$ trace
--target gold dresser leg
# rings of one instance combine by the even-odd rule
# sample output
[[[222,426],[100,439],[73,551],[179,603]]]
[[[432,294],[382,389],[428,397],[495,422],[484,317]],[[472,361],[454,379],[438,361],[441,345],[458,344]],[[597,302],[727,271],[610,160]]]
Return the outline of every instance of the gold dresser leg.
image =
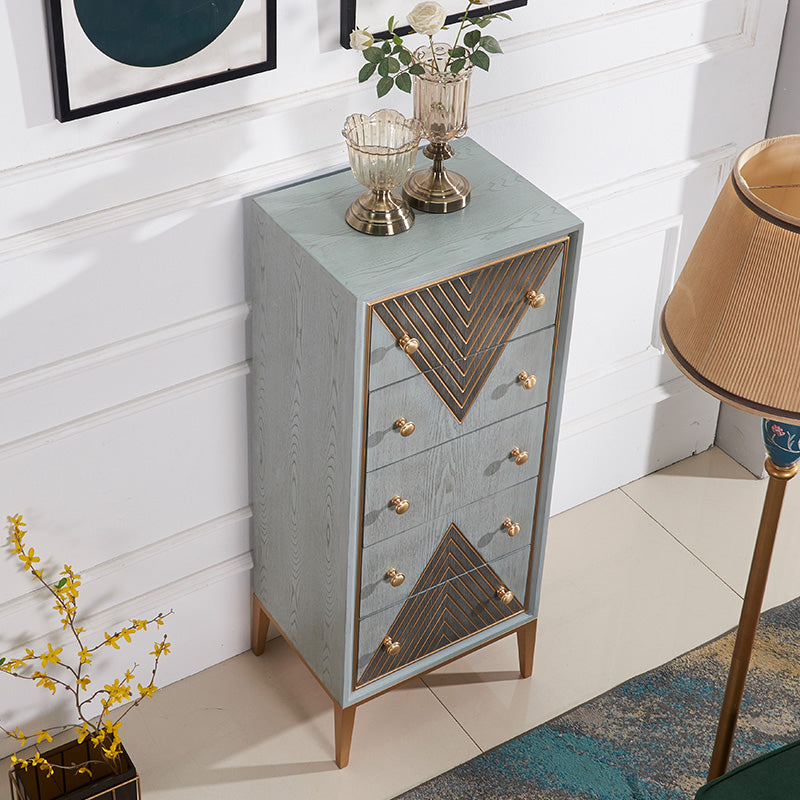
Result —
[[[264,651],[268,632],[270,624],[270,618],[263,606],[253,593],[252,598],[251,625],[251,650],[256,656],[260,656]]]
[[[334,701],[335,750],[335,758],[337,766],[341,769],[348,765],[356,710],[357,706],[354,705],[344,708]]]
[[[520,673],[522,678],[528,678],[532,675],[536,633],[537,620],[535,619],[520,627],[517,631],[517,637]]]

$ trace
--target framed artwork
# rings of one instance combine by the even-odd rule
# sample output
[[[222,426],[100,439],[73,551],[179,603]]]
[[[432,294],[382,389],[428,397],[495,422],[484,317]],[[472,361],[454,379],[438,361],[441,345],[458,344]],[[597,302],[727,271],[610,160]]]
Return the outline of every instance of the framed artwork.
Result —
[[[45,0],[56,117],[63,122],[237,78],[273,69],[276,65],[276,0]]]
[[[351,31],[356,28],[368,28],[375,38],[389,38],[386,23],[393,14],[398,21],[405,21],[405,16],[415,5],[416,0],[340,0],[340,42],[342,46],[349,49],[349,39]],[[527,0],[502,0],[501,2],[484,4],[473,7],[469,13],[470,17],[481,16],[488,13],[505,11],[527,5]],[[466,0],[438,0],[447,12],[446,24],[450,25],[462,18],[466,5]],[[397,25],[395,31],[402,36],[412,31],[408,25]]]

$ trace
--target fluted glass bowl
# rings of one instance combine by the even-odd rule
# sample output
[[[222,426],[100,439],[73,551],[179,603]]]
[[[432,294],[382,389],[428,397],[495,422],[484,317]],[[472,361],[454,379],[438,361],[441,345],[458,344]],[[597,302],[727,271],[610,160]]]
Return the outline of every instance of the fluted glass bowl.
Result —
[[[347,118],[342,132],[347,144],[351,168],[355,178],[368,189],[348,209],[346,220],[355,230],[376,235],[389,235],[406,230],[413,224],[413,213],[402,198],[391,194],[391,190],[401,186],[413,168],[422,132],[422,125],[418,120],[407,118],[395,110],[383,109],[370,115],[354,114]]]

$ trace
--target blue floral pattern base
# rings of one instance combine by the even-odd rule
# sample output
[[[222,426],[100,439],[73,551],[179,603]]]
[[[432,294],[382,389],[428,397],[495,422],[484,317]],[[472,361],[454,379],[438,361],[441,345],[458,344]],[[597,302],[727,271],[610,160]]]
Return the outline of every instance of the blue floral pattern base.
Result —
[[[781,422],[777,422],[764,418],[762,422],[762,431],[764,443],[769,457],[776,466],[785,468],[791,466],[800,460],[800,426]]]

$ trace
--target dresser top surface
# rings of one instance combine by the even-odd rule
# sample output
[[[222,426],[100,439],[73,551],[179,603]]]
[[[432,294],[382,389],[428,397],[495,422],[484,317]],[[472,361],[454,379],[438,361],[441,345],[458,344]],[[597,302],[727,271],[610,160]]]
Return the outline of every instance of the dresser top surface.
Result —
[[[472,199],[465,209],[447,214],[428,214],[417,210],[414,225],[410,231],[391,236],[370,236],[352,230],[344,220],[347,207],[364,190],[347,169],[269,192],[253,198],[253,202],[355,296],[370,302],[428,281],[433,281],[484,263],[489,259],[505,257],[533,245],[560,238],[580,228],[582,224],[578,218],[469,138],[455,141],[456,156],[446,162],[446,166],[465,175],[472,184]],[[420,153],[415,168],[427,168],[431,162]]]

